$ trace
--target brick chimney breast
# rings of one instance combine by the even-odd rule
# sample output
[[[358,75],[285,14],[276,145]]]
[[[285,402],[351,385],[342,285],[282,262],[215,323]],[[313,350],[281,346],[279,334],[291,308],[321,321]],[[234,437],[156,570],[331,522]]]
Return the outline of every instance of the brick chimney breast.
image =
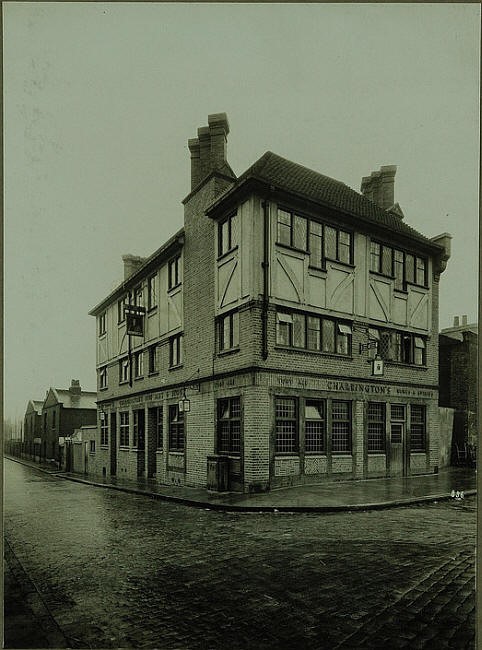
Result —
[[[145,258],[139,256],[135,256],[130,254],[122,255],[122,259],[124,264],[124,280],[128,279],[132,275],[137,271],[144,262]]]
[[[211,161],[212,169],[218,169],[223,167],[227,159],[227,136],[229,133],[229,125],[226,113],[216,113],[208,116],[208,122],[211,140]]]
[[[69,389],[69,393],[70,392],[72,396],[80,396],[81,392],[80,380],[72,379],[71,381],[71,385]]]
[[[209,127],[200,127],[198,130],[198,138],[200,149],[199,174],[199,183],[212,171],[211,156],[211,136]]]
[[[394,204],[394,179],[397,168],[395,165],[389,165],[385,166],[381,166],[379,171],[371,172],[370,176],[362,178],[361,187],[361,193],[367,198],[371,200],[384,210],[390,209]]]
[[[200,176],[200,144],[198,138],[188,139],[188,145],[191,155],[191,190],[193,190],[199,183],[201,179]]]

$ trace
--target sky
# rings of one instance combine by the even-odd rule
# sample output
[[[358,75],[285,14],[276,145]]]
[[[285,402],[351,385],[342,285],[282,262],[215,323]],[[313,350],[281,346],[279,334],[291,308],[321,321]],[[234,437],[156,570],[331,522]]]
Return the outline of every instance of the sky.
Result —
[[[446,231],[452,235],[452,256],[440,282],[440,328],[451,326],[454,316],[467,314],[469,323],[478,319],[479,50],[480,7],[476,4],[387,4],[45,3],[4,2],[3,6],[4,90],[4,299],[5,417],[23,417],[29,399],[43,400],[48,387],[67,388],[75,377],[85,390],[95,390],[95,320],[87,312],[123,280],[122,254],[149,255],[183,225],[182,199],[190,192],[190,161],[187,143],[212,113],[226,112],[229,120],[228,161],[238,175],[268,150],[339,180],[359,191],[361,178],[384,165],[396,164],[395,199],[403,209],[406,222],[430,238]]]

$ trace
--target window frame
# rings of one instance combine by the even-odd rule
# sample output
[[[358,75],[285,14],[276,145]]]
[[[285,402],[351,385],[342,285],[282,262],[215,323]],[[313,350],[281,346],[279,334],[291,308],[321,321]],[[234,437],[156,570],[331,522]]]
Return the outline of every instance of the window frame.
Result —
[[[303,398],[304,416],[304,437],[305,453],[309,455],[326,455],[327,449],[327,428],[326,426],[327,422],[326,399],[310,398]],[[317,422],[321,422],[322,427],[321,438],[318,432],[318,440],[321,440],[321,448],[314,448],[314,438],[308,445],[307,423]],[[315,404],[321,405],[322,418],[317,419],[311,418],[307,418],[306,414],[306,410],[309,405],[313,406]],[[312,435],[315,436],[316,432],[312,431]]]
[[[149,275],[147,282],[147,291],[148,311],[152,311],[158,307],[157,292],[157,273]]]
[[[130,445],[130,416],[129,411],[119,411],[119,446],[127,449]],[[128,417],[122,417],[126,415]]]
[[[164,446],[164,441],[163,410],[163,406],[156,406],[155,419],[156,443],[156,450],[163,450]]]
[[[100,420],[100,446],[107,447],[109,444],[109,435],[108,414],[104,412],[104,418]]]
[[[216,429],[217,431],[216,444],[218,454],[240,457],[241,453],[242,424],[241,403],[241,396],[231,396],[233,397],[219,398],[217,401],[217,424]],[[227,425],[227,445],[224,444],[224,436],[223,425]],[[226,412],[223,407],[227,405],[228,418],[222,416]],[[233,417],[233,409],[236,414]],[[235,409],[232,408],[235,404]]]
[[[144,377],[144,350],[140,350],[133,353],[133,359],[134,379],[140,379]]]
[[[99,315],[98,320],[98,334],[99,338],[105,335],[107,330],[106,327],[107,322],[106,324],[107,318],[106,320],[107,311],[105,310]]]
[[[179,333],[169,338],[169,369],[176,368],[182,366],[183,362],[183,334]]]
[[[117,301],[117,321],[118,325],[119,325],[125,322],[125,307],[129,298],[126,294],[125,296]]]
[[[185,428],[184,412],[179,411],[179,407],[178,404],[171,404],[168,408],[168,438],[169,452],[180,452],[184,453],[185,449]],[[174,414],[177,419],[172,418]]]
[[[129,380],[130,364],[128,356],[123,356],[119,361],[119,384],[123,384],[128,382]]]
[[[387,410],[385,402],[369,401],[367,405],[367,437],[366,442],[368,454],[386,454],[386,437],[387,433],[386,418]],[[375,407],[373,406],[379,407],[381,412],[378,418],[375,414],[370,412],[370,407]],[[370,431],[370,425],[380,427],[381,431]],[[380,444],[376,444],[378,441]]]
[[[352,355],[353,337],[353,326],[350,322],[323,316],[309,312],[301,312],[294,310],[288,310],[279,307],[276,312],[276,346],[297,350],[326,354],[330,354],[349,359]],[[303,329],[301,338],[296,338],[295,319],[303,320]],[[319,348],[309,347],[312,340],[311,332],[318,332]],[[326,347],[328,343],[324,341],[328,335],[328,327],[333,331],[333,346]],[[346,352],[339,352],[341,341],[346,341]],[[295,345],[296,341],[302,341],[304,345]],[[319,330],[312,326],[317,322],[319,326]],[[344,328],[350,330],[350,332],[343,331]],[[284,342],[285,337],[289,343]]]
[[[239,349],[239,335],[240,331],[239,322],[239,310],[235,310],[230,312],[223,314],[217,318],[217,330],[218,352],[224,352]],[[227,332],[229,341],[227,346],[225,343],[225,324],[228,323]]]
[[[159,372],[158,361],[158,343],[148,346],[148,374],[153,375]]]
[[[370,272],[377,273],[394,280],[396,291],[407,291],[407,285],[412,285],[428,289],[427,275],[428,261],[427,257],[401,248],[388,245],[375,238],[370,240]],[[378,268],[372,268],[373,255],[372,250],[372,245],[376,245],[380,248]],[[408,278],[408,269],[407,258],[409,261],[413,257],[413,278]],[[390,257],[389,264],[386,264],[385,257],[390,252]],[[397,268],[401,267],[401,273],[397,274]],[[420,280],[420,273],[424,274],[421,282]],[[396,260],[397,254],[402,259]],[[389,271],[386,267],[389,266]]]
[[[181,275],[180,270],[180,265],[181,255],[179,254],[171,258],[168,262],[168,289],[169,291],[181,285],[182,283]]]
[[[352,455],[353,451],[353,437],[352,414],[352,402],[349,400],[332,400],[331,405],[331,425],[330,429],[331,447],[331,451],[332,455]],[[335,404],[346,404],[348,412],[346,417],[341,418],[339,417],[335,417]],[[335,449],[335,435],[346,435],[346,442],[347,440],[346,448],[342,449]],[[346,433],[342,432],[335,432],[333,424],[344,424],[346,422],[348,430]]]
[[[425,404],[410,404],[410,452],[417,453],[427,453],[427,408]],[[414,447],[412,443],[414,428],[419,426],[421,428],[418,434],[420,436],[421,444],[420,446]],[[414,410],[417,410],[420,409],[421,415],[421,420],[415,420],[413,416],[414,414]]]
[[[99,369],[99,390],[104,390],[108,388],[108,369],[107,365],[100,367]]]
[[[237,212],[233,212],[218,222],[218,258],[221,257],[234,250],[238,247],[238,230]],[[227,246],[224,245],[225,241],[223,227],[227,225]]]
[[[299,400],[297,397],[282,395],[275,395],[274,400],[275,437],[274,444],[274,451],[275,455],[298,455],[300,448],[300,434],[299,411]],[[289,417],[279,415],[278,407],[281,407],[281,402],[289,402],[293,404],[293,408],[294,414]],[[295,426],[293,432],[289,434],[291,438],[284,439],[280,436],[290,432],[284,431],[279,431],[278,426],[283,427],[286,423],[290,423]]]

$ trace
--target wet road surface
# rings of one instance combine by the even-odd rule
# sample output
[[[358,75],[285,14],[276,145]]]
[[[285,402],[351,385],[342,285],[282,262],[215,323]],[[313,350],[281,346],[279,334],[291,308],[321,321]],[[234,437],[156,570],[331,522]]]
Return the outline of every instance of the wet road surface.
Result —
[[[474,590],[475,498],[392,510],[331,514],[231,514],[201,510],[66,481],[6,459],[5,472],[4,526],[6,541],[35,586],[46,608],[72,648],[247,648],[474,648]]]

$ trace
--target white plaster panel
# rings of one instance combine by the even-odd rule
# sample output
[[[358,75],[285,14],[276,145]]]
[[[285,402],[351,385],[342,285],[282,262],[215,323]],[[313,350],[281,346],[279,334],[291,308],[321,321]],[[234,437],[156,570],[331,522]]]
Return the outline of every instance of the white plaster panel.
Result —
[[[218,279],[217,283],[218,289],[218,307],[220,308],[237,301],[240,296],[240,271],[237,256],[233,255],[234,256],[219,265],[218,270]]]
[[[178,289],[178,291],[168,296],[167,306],[168,326],[168,331],[170,331],[177,328],[182,327],[182,291]]]
[[[333,266],[329,265],[326,285],[327,289],[327,306],[333,310],[350,314],[354,312],[354,274]]]
[[[390,283],[378,280],[374,278],[370,278],[369,297],[369,316],[370,318],[384,322],[390,322],[390,299],[391,287]]]
[[[393,301],[393,322],[396,324],[406,326],[407,324],[407,300],[406,296],[398,294],[394,294]]]
[[[308,294],[307,298],[309,304],[313,306],[322,308],[326,307],[326,278],[310,274],[308,276]]]
[[[422,292],[410,287],[408,298],[408,324],[412,327],[427,330],[429,329],[429,297],[427,292]]]
[[[304,260],[278,251],[276,257],[276,269],[274,293],[275,297],[298,303],[304,303]]]

